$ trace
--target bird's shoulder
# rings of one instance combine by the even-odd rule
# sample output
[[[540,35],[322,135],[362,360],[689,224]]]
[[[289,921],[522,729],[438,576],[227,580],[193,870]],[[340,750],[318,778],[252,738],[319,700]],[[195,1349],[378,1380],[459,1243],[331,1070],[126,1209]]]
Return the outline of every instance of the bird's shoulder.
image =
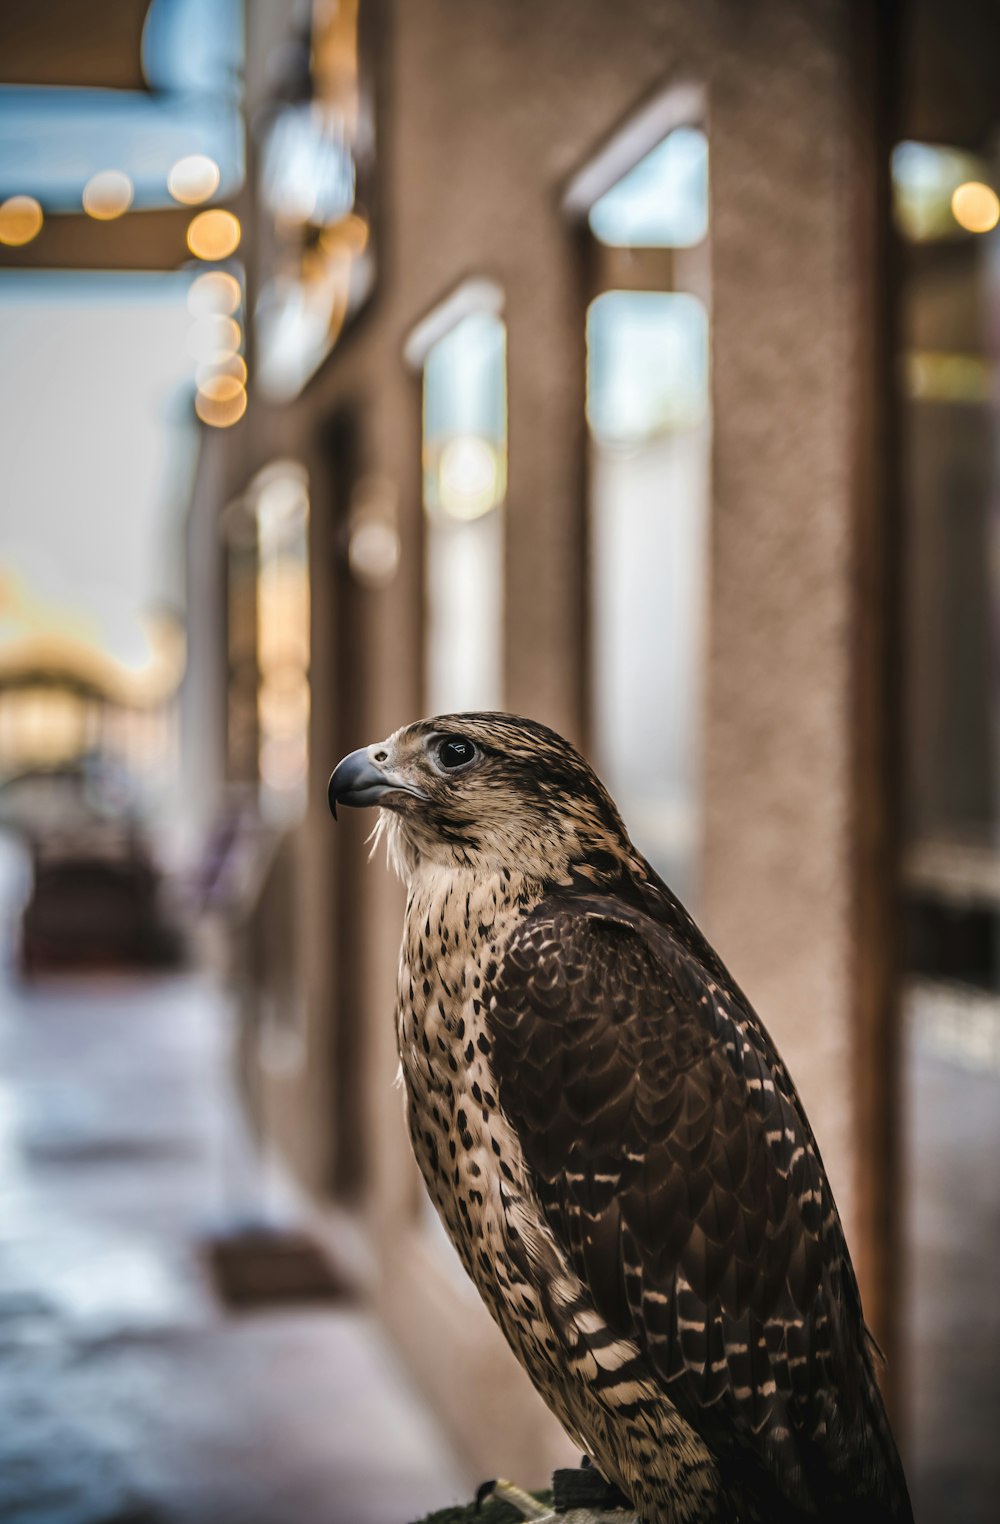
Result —
[[[748,1001],[677,901],[642,887],[625,893],[561,892],[547,895],[512,929],[487,1000],[500,1102],[516,1129],[549,1223],[608,1325],[636,1340],[684,1415],[745,1476],[756,1499],[778,1519],[788,1506],[813,1507],[820,1488],[852,1490],[851,1468],[878,1468],[884,1419],[873,1378],[855,1276],[819,1150],[787,1069]]]
[[[550,1168],[569,1151],[588,1146],[620,1154],[631,1134],[648,1149],[675,1140],[675,1164],[690,1169],[693,1134],[683,1120],[697,1109],[704,1128],[715,1134],[714,1162],[724,1177],[746,1180],[745,1150],[755,1144],[761,1191],[767,1182],[769,1211],[784,1210],[792,1196],[804,1230],[818,1239],[832,1201],[815,1140],[790,1075],[768,1033],[737,985],[676,901],[662,919],[620,895],[589,893],[546,895],[513,930],[504,949],[499,977],[485,994],[509,1091],[518,1079],[524,1084],[511,1101],[530,1108],[532,1079],[545,1079],[532,1120],[545,1133],[545,1159]],[[555,1065],[569,1088],[554,1095],[548,1083]],[[735,1152],[726,1161],[717,1153],[726,1141]],[[801,1292],[806,1298],[815,1277],[815,1266]],[[771,1174],[785,1183],[778,1191]]]
[[[713,1075],[715,1099],[739,1097],[749,1113],[770,1125],[782,1122],[782,1134],[769,1139],[771,1152],[792,1167],[792,1139],[804,1149],[795,1162],[818,1161],[818,1148],[790,1075],[770,1035],[733,978],[682,906],[669,894],[652,898],[647,891],[640,896],[609,893],[554,893],[546,895],[513,928],[502,951],[502,973],[490,991],[489,1006],[500,1031],[530,1039],[537,1062],[550,1050],[558,1050],[564,1067],[593,1053],[593,1045],[603,1033],[613,1073],[632,1076],[636,1094],[680,1083],[695,1085]],[[807,1223],[818,1232],[822,1221],[818,1202],[806,1195],[800,1203]]]

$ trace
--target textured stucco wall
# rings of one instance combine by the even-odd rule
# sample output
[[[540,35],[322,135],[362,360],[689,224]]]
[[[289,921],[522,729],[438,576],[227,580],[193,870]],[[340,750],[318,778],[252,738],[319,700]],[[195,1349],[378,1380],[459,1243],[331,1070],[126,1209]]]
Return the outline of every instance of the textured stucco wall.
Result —
[[[314,440],[330,415],[348,406],[358,419],[358,471],[384,474],[397,490],[404,555],[397,582],[386,592],[350,590],[337,555],[331,500],[313,497],[324,528],[317,538],[314,756],[317,776],[308,850],[331,865],[332,895],[313,915],[318,966],[334,941],[322,915],[350,914],[356,997],[331,1020],[352,1023],[360,1044],[360,1108],[366,1123],[369,1218],[385,1246],[383,1300],[415,1353],[441,1351],[448,1296],[409,1269],[395,1227],[416,1191],[400,1116],[391,1014],[402,899],[379,863],[361,870],[362,820],[347,819],[331,837],[322,802],[323,774],[343,750],[381,736],[420,711],[421,522],[419,382],[405,370],[401,349],[411,326],[467,275],[488,275],[505,288],[508,332],[510,459],[507,564],[506,702],[584,741],[584,289],[577,248],[560,206],[568,179],[647,96],[678,78],[705,83],[709,107],[715,436],[705,755],[704,925],[774,1033],[801,1087],[849,1227],[854,1229],[851,1054],[850,686],[852,397],[857,300],[852,259],[851,0],[594,0],[398,0],[384,5],[380,58],[378,289],[373,303],[288,415],[299,438]],[[506,1458],[539,1460],[546,1443],[534,1407],[503,1398],[516,1426]],[[475,1420],[454,1387],[473,1356],[454,1343],[437,1396],[471,1435]],[[497,1394],[524,1391],[497,1353]],[[346,670],[353,674],[349,720],[334,720]],[[301,1117],[300,1128],[317,1132],[332,1119]],[[463,1326],[475,1329],[476,1309],[462,1305]],[[484,1315],[477,1346],[493,1349]]]
[[[843,3],[664,4],[486,3],[423,0],[393,8],[382,152],[386,188],[383,287],[369,325],[315,388],[326,394],[371,366],[372,434],[398,480],[409,536],[403,576],[417,601],[419,506],[415,386],[400,374],[400,348],[410,325],[467,274],[490,274],[506,289],[510,396],[507,702],[581,738],[583,310],[576,254],[559,206],[564,182],[644,97],[673,78],[702,79],[708,88],[711,168],[715,439],[709,663],[705,725],[705,849],[703,915],[708,929],[772,1028],[800,1083],[850,1227],[852,1214],[849,892],[849,682],[852,343],[857,301],[852,262],[850,6]],[[420,707],[416,655],[398,621],[414,618],[396,590],[371,597],[380,663],[373,735]]]
[[[851,1053],[851,581],[853,344],[858,300],[853,251],[849,39],[839,7],[771,6],[772,24],[761,30],[748,26],[718,61],[712,116],[715,456],[709,691],[705,747],[705,918],[710,934],[764,1017],[793,1072],[823,1150],[849,1235],[854,1225]]]

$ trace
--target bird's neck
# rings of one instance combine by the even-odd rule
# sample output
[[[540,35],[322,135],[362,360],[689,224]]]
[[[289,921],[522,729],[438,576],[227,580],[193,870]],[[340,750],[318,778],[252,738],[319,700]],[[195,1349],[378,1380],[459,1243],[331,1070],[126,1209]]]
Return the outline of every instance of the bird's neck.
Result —
[[[423,820],[418,809],[403,814],[381,810],[375,839],[385,841],[389,863],[408,886],[419,877],[446,875],[467,876],[476,881],[498,878],[508,885],[515,879],[530,889],[544,886],[569,891],[580,876],[591,885],[613,881],[623,871],[641,874],[643,862],[622,829],[601,821],[594,811],[569,811],[555,807],[549,812],[535,812],[528,821],[515,819],[503,810],[492,819],[447,830]]]
[[[451,939],[461,941],[481,939],[486,928],[496,937],[514,917],[526,914],[542,897],[545,889],[539,880],[517,869],[502,865],[486,871],[480,866],[471,867],[464,864],[445,864],[429,859],[417,858],[408,875],[407,920],[436,924],[443,919],[450,929]]]

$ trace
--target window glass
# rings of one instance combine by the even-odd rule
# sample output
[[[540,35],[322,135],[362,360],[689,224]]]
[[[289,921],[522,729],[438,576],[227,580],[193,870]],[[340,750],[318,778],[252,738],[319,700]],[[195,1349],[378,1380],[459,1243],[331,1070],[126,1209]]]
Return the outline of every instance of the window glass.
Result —
[[[961,238],[965,232],[989,232],[1000,220],[1000,203],[989,183],[990,171],[985,161],[970,152],[945,145],[906,141],[897,145],[892,154],[892,169],[894,212],[897,227],[906,239],[913,242],[945,238]]]
[[[901,1042],[904,1212],[899,1274],[902,1285],[908,1479],[917,1518],[978,1524],[995,1517],[1000,1471],[992,1417],[1000,1410],[999,1322],[993,1312],[1000,1210],[1000,787],[1000,555],[1000,425],[998,379],[1000,360],[1000,97],[997,85],[998,11],[990,6],[955,7],[944,0],[914,0],[901,10],[898,141],[891,156],[896,241],[892,291],[895,313],[902,617],[900,686],[903,728],[899,750],[903,840],[901,899],[905,964]]]
[[[590,230],[602,243],[622,247],[689,247],[705,238],[708,222],[708,145],[704,131],[690,127],[680,127],[671,132],[592,206],[589,215]]]
[[[277,461],[257,476],[254,486],[258,552],[256,626],[258,683],[257,696],[257,725],[262,804],[270,814],[295,815],[304,808],[308,760],[308,733],[310,706],[310,614],[308,544],[309,499],[305,471],[294,461]]]
[[[680,260],[665,252],[644,265],[644,289],[620,289],[621,261],[610,269],[616,288],[598,291],[587,310],[586,404],[590,460],[589,526],[592,738],[595,760],[620,805],[633,838],[675,890],[689,901],[696,899],[700,828],[699,760],[710,478],[709,316],[702,296],[677,288],[685,277],[701,294],[707,290],[702,254],[693,250],[683,271]],[[707,160],[704,133],[678,128],[596,204],[589,225],[604,241],[631,236],[638,242],[692,241],[705,235]],[[643,220],[644,195],[662,192],[661,221]],[[662,280],[662,289],[649,289],[650,278]]]
[[[308,47],[292,50],[282,62],[282,86],[275,110],[260,114],[258,298],[255,307],[256,379],[264,394],[281,402],[296,396],[374,290],[377,268],[377,239],[372,210],[375,201],[376,145],[373,60],[378,7],[351,0],[300,8],[312,12]]]
[[[587,314],[587,418],[592,435],[604,445],[630,446],[698,423],[706,416],[708,400],[708,327],[706,310],[700,300],[687,294],[640,291],[609,291],[595,299]]]
[[[429,515],[465,522],[479,517],[502,502],[506,487],[506,397],[505,324],[493,313],[470,313],[432,347],[424,367],[424,502]]]
[[[429,713],[502,707],[502,619],[504,512],[507,466],[506,336],[505,323],[494,312],[468,312],[432,346],[425,357],[423,372],[423,495],[426,514],[425,556],[426,628],[425,669],[426,703]]]

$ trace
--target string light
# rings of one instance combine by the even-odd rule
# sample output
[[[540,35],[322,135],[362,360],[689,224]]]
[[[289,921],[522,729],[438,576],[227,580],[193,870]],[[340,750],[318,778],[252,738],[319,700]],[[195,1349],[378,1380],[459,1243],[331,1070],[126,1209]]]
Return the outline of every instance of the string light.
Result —
[[[35,198],[27,195],[14,195],[0,204],[0,243],[14,247],[23,246],[36,237],[41,230],[44,219],[41,205]]]
[[[210,209],[196,215],[189,226],[187,234],[187,243],[192,255],[206,261],[216,261],[228,258],[239,245],[241,237],[241,225],[235,215],[222,209]]]

